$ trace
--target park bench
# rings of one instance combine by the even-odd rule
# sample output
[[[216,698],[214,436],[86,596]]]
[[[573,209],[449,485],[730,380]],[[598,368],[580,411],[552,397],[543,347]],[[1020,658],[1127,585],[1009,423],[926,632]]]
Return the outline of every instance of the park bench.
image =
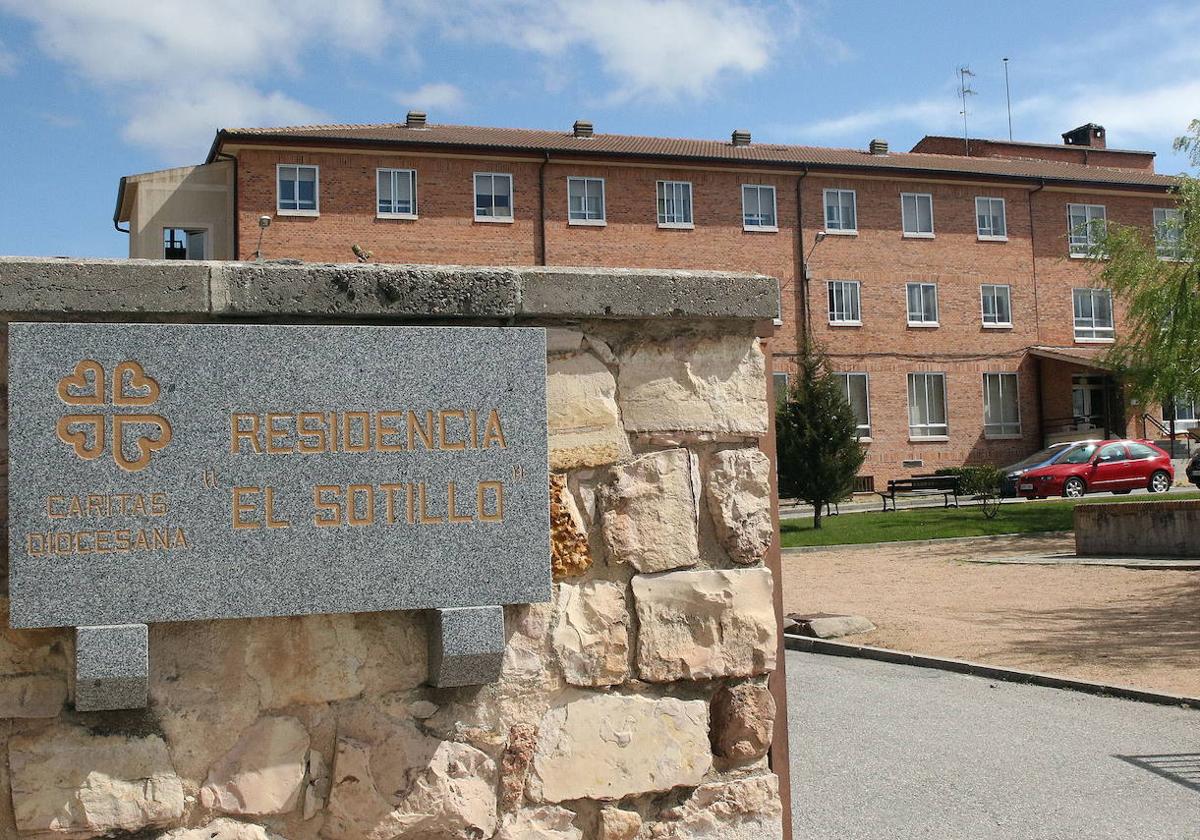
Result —
[[[953,507],[958,507],[959,476],[918,476],[913,478],[888,480],[886,491],[876,491],[883,501],[883,511],[889,511],[888,501],[891,501],[891,510],[896,510],[896,495],[910,496],[943,495],[945,508],[951,507],[950,496],[954,497]]]

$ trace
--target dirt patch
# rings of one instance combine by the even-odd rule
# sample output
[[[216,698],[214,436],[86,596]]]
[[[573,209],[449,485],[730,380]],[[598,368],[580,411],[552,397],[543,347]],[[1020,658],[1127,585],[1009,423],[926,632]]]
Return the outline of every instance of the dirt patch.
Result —
[[[1200,571],[1160,571],[1088,566],[987,565],[961,562],[967,558],[1073,551],[1073,537],[1018,537],[938,545],[907,545],[833,550],[783,556],[784,611],[861,614],[876,624],[877,631],[847,638],[850,642],[1057,674],[1139,688],[1200,697]]]

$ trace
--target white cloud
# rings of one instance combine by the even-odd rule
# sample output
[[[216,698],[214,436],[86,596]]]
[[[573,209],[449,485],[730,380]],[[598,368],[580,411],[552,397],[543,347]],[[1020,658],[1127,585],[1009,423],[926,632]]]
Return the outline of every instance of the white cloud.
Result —
[[[461,88],[452,83],[429,83],[412,90],[399,92],[393,97],[399,105],[408,108],[436,112],[452,112],[460,110],[465,105],[465,95]],[[435,112],[433,121],[440,121]]]
[[[6,47],[3,41],[0,41],[0,76],[6,76],[15,74],[18,61],[16,54]]]
[[[792,127],[787,133],[814,141],[851,140],[856,143],[870,133],[902,123],[924,126],[934,130],[947,130],[955,120],[962,118],[949,96],[938,99],[931,98],[890,105],[883,105]]]

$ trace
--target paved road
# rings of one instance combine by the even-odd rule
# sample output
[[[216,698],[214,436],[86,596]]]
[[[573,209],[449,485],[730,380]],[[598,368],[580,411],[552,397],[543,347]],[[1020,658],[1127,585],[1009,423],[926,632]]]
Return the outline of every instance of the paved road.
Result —
[[[788,651],[787,657],[796,840],[1193,840],[1200,837],[1200,711],[1138,703],[877,662]]]

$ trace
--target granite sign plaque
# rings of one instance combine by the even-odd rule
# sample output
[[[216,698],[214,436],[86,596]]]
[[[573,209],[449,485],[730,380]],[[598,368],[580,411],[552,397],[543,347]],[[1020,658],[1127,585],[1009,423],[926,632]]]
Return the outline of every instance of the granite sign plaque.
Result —
[[[15,627],[130,625],[168,621],[437,608],[480,608],[550,599],[545,332],[528,328],[13,323],[9,335],[9,521],[11,624]],[[438,621],[454,626],[456,612],[448,609]]]

